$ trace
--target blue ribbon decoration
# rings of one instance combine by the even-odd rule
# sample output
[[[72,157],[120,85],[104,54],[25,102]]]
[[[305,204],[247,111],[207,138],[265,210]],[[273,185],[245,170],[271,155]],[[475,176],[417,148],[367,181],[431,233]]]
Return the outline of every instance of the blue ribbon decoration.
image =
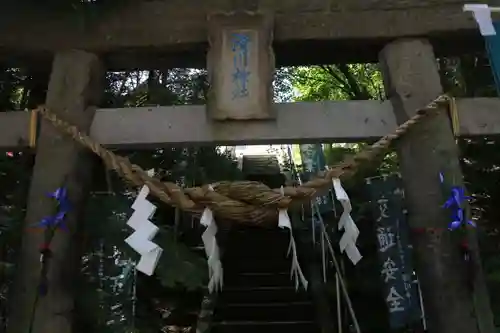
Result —
[[[70,209],[70,204],[67,197],[67,190],[63,187],[56,189],[56,191],[47,195],[51,198],[54,198],[58,203],[58,210],[56,214],[44,218],[39,222],[34,225],[38,227],[55,228],[60,228],[67,232],[68,230],[67,226],[64,223],[64,219],[66,215]]]
[[[463,187],[457,186],[452,186],[450,196],[447,200],[442,207],[445,208],[450,209],[451,211],[452,222],[448,226],[449,230],[454,230],[458,229],[461,225],[471,225],[472,227],[476,227],[476,224],[471,220],[465,221],[465,217],[464,210],[462,204],[472,197],[468,196],[465,196],[465,191]],[[444,182],[444,177],[442,173],[439,173],[440,179],[442,185]]]

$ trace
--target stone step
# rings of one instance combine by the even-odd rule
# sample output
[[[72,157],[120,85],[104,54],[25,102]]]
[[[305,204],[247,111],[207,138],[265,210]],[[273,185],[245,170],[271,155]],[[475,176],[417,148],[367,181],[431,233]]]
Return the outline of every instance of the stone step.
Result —
[[[288,286],[262,287],[247,287],[235,288],[228,286],[223,288],[218,301],[219,304],[244,303],[277,303],[284,302],[305,301],[311,298],[307,291],[300,289],[297,292],[294,287]]]
[[[238,261],[242,260],[246,261],[265,260],[289,260],[288,249],[288,242],[285,244],[274,244],[271,246],[263,246],[261,242],[257,241],[254,243],[243,244],[239,244],[236,246],[228,246],[223,255],[224,260],[231,261]]]
[[[213,333],[274,333],[278,332],[297,333],[317,333],[318,329],[315,320],[315,310],[311,295],[300,287],[297,292],[293,282],[290,278],[291,258],[287,257],[289,242],[289,231],[277,228],[270,229],[242,228],[238,230],[231,230],[224,241],[225,247],[223,253],[222,260],[224,267],[224,287],[218,298],[213,319]]]
[[[269,322],[247,321],[223,321],[225,322],[214,323],[212,332],[217,333],[275,333],[279,332],[294,333],[314,333],[319,332],[314,322],[310,321],[275,321]]]
[[[217,308],[214,314],[214,320],[217,321],[221,320],[228,321],[310,321],[314,320],[314,308],[311,301],[295,301],[293,302],[265,303],[227,303]]]
[[[290,257],[288,253],[288,244],[280,246],[274,246],[271,248],[264,246],[259,246],[260,242],[256,242],[252,245],[241,245],[222,248],[222,261],[242,261],[277,260],[290,260]],[[200,255],[205,256],[205,250],[203,245],[189,247],[190,249]]]
[[[291,260],[286,259],[276,260],[271,259],[265,260],[227,260],[227,258],[223,258],[222,262],[226,270],[231,271],[227,274],[257,273],[274,273],[289,272],[291,268]]]
[[[276,227],[276,228],[269,229],[253,227],[246,227],[232,230],[227,234],[226,241],[228,244],[237,246],[242,245],[256,245],[253,243],[257,240],[264,243],[269,244],[276,244],[276,242],[281,244],[287,245],[289,238],[289,230]]]
[[[290,274],[289,271],[279,272],[252,272],[244,273],[236,272],[229,270],[224,272],[224,281],[227,286],[236,287],[243,287],[247,286],[258,287],[278,287],[283,286],[288,287],[293,286],[293,282],[290,278]]]

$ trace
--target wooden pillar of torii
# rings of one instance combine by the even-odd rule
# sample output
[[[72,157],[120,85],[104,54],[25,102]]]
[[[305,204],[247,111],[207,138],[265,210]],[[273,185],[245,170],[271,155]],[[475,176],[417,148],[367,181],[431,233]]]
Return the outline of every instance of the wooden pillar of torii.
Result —
[[[444,110],[418,126],[402,138],[398,146],[400,165],[408,208],[408,219],[412,233],[412,240],[417,261],[417,272],[422,290],[429,333],[493,333],[495,329],[475,237],[475,231],[469,229],[469,238],[474,260],[474,279],[472,291],[464,273],[466,265],[459,250],[459,235],[448,230],[449,218],[441,206],[445,199],[439,177],[441,171],[446,178],[455,179],[456,185],[462,184],[462,175],[459,163],[459,154],[447,112]],[[398,123],[402,123],[414,114],[415,110],[425,105],[443,92],[433,49],[428,41],[420,39],[402,39],[387,45],[380,54],[380,62],[388,99],[390,100]]]
[[[27,212],[24,224],[24,233],[19,258],[7,333],[43,333],[54,332],[67,333],[72,332],[73,319],[75,307],[74,300],[80,266],[80,244],[82,240],[79,223],[82,215],[85,199],[89,189],[94,156],[82,146],[60,133],[47,122],[42,120],[41,131],[37,145],[35,163],[29,193]],[[83,131],[88,131],[93,120],[95,109],[104,90],[104,70],[97,56],[83,51],[74,50],[57,53],[54,59],[47,93],[46,104],[54,112],[62,118],[76,125]],[[54,214],[55,202],[46,196],[61,186],[66,186],[72,206],[64,222],[69,231],[60,230],[56,232],[49,245],[52,254],[48,260],[46,275],[48,282],[43,288],[47,288],[45,296],[39,297],[42,277],[40,258],[40,248],[46,243],[43,228],[36,229],[32,226],[45,217]]]

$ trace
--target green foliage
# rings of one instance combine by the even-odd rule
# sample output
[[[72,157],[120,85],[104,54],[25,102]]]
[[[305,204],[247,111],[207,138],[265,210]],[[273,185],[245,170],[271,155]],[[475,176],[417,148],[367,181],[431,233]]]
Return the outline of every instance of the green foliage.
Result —
[[[307,101],[336,100],[355,100],[382,99],[383,89],[381,75],[376,64],[352,64],[350,65],[334,65],[310,67],[301,67],[297,68],[293,80],[293,84],[300,94],[297,99]]]
[[[292,82],[293,86],[298,92],[295,99],[299,101],[351,100],[383,99],[383,86],[381,74],[376,64],[340,64],[338,65],[328,65],[296,68],[293,74]],[[353,154],[366,146],[366,144],[360,143],[354,143],[350,144],[323,144],[327,165],[333,165],[340,162],[348,155]],[[383,160],[382,166],[382,172],[390,172],[394,170],[396,165],[393,154]],[[298,148],[294,148],[294,161],[300,160],[298,152]],[[372,164],[378,166],[377,162],[382,162],[381,160]]]
[[[159,235],[157,242],[164,250],[164,254],[160,260],[158,269],[156,273],[161,282],[162,286],[172,288],[180,285],[184,286],[187,290],[195,290],[205,285],[207,272],[206,260],[193,252],[179,241],[172,230],[164,229]]]

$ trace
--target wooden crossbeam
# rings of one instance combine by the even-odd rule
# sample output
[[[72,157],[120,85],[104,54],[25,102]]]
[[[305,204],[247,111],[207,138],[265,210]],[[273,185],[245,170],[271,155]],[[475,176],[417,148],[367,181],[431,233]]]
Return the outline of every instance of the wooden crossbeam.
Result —
[[[201,2],[197,0],[157,1],[124,2],[111,11],[95,6],[92,17],[86,17],[78,11],[60,12],[56,10],[50,12],[43,8],[36,9],[25,6],[0,5],[0,56],[15,61],[28,57],[32,60],[62,49],[82,49],[105,55],[109,66],[113,68],[141,68],[168,64],[180,67],[204,66],[207,43],[207,16],[214,12],[249,11],[268,11],[274,13],[274,45],[278,63],[285,65],[301,65],[315,63],[333,63],[343,61],[376,60],[379,51],[387,41],[404,37],[425,36],[435,42],[436,50],[463,46],[470,51],[472,44],[482,40],[475,21],[469,13],[463,13],[462,6],[468,1],[446,0],[438,1],[432,0],[386,1],[346,0],[335,1],[333,6],[329,0],[276,0],[253,2],[222,0]],[[316,52],[303,51],[312,49],[305,45],[318,47]]]
[[[275,104],[277,116],[276,121],[249,121],[213,122],[207,116],[204,106],[147,107],[97,110],[91,129],[91,137],[107,147],[122,148],[149,149],[174,145],[227,145],[326,142],[351,142],[375,139],[392,132],[396,127],[396,121],[390,103],[377,101],[328,101],[324,102],[304,102]],[[461,128],[460,135],[467,137],[500,134],[500,98],[475,98],[473,99],[459,99],[457,103]],[[13,149],[26,147],[28,142],[29,112],[16,111],[0,113],[0,149]]]

